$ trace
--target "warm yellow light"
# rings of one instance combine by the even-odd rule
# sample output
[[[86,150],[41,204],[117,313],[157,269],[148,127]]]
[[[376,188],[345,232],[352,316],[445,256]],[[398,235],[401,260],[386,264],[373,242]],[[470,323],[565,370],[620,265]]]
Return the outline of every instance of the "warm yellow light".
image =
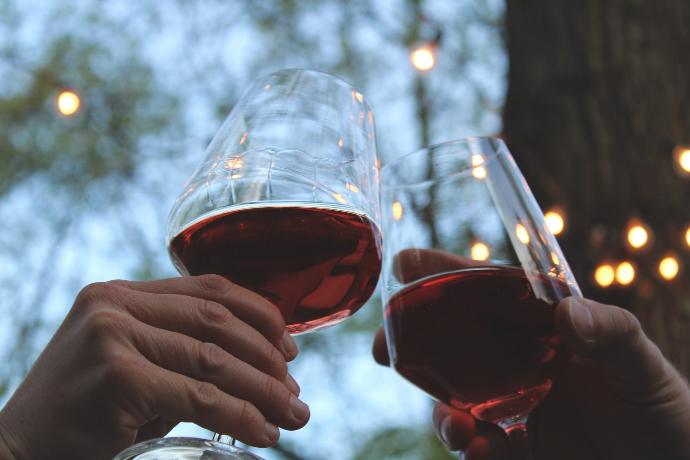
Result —
[[[563,231],[565,227],[565,220],[564,216],[562,212],[558,210],[549,210],[544,216],[547,228],[551,231],[552,234],[556,236],[560,235]]]
[[[403,214],[403,207],[401,203],[397,201],[394,201],[392,205],[392,210],[393,220],[398,221],[402,218]]]
[[[341,136],[341,138],[339,138],[338,143],[339,148],[341,148],[341,150],[344,146],[344,140]]]
[[[602,264],[597,266],[594,272],[594,279],[597,284],[601,287],[606,287],[610,286],[613,282],[615,278],[615,271],[613,266],[609,264]]]
[[[482,242],[475,242],[471,248],[471,258],[475,260],[483,261],[489,259],[490,255],[490,251],[488,246]]]
[[[364,98],[363,94],[357,91],[353,91],[353,94],[354,96],[360,103],[363,102]]]
[[[426,71],[432,69],[435,65],[435,60],[434,51],[432,47],[428,45],[421,45],[413,50],[410,54],[410,60],[413,66],[418,70],[422,71]]]
[[[333,193],[333,197],[339,202],[343,204],[347,204],[347,201],[341,194],[337,193]]]
[[[358,193],[359,192],[359,188],[355,185],[351,183],[346,183],[346,188],[350,191],[354,193]]]
[[[667,256],[662,259],[659,263],[658,268],[659,273],[662,278],[668,281],[673,280],[678,274],[680,270],[680,265],[678,259],[673,256]]]
[[[677,159],[678,164],[683,171],[690,173],[690,149],[684,148],[679,151]]]
[[[686,229],[685,236],[685,240],[687,245],[690,246],[690,227],[687,227]]]
[[[476,178],[480,180],[484,179],[487,175],[487,172],[484,166],[482,166],[484,162],[483,156],[479,154],[474,154],[471,158],[471,162],[473,167],[472,171],[472,175]]]
[[[56,102],[58,111],[63,115],[67,116],[71,116],[75,114],[79,109],[80,105],[80,99],[78,95],[73,91],[69,90],[63,90],[58,96]]]
[[[521,224],[517,224],[516,226],[515,233],[519,241],[526,245],[530,243],[530,237],[528,232],[526,228]]]
[[[636,274],[635,268],[631,262],[625,261],[619,263],[616,269],[615,277],[617,282],[622,285],[628,285],[634,281]]]
[[[644,247],[648,243],[649,239],[649,232],[643,225],[639,224],[634,224],[628,228],[627,235],[627,240],[629,244],[632,248],[637,249]]]

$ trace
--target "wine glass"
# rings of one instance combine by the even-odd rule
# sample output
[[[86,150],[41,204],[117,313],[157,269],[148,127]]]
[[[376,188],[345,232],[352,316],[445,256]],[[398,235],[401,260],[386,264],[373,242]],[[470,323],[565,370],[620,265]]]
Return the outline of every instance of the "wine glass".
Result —
[[[349,317],[368,300],[376,286],[381,268],[379,173],[373,114],[362,94],[344,81],[332,75],[312,70],[289,69],[275,72],[255,82],[242,96],[209,145],[203,162],[193,174],[174,204],[168,221],[168,248],[175,266],[182,275],[218,274],[265,297],[280,309],[290,334],[300,334],[335,324]],[[174,444],[187,446],[187,438],[166,438],[136,446],[118,455],[117,460],[133,459],[142,453]],[[193,445],[194,456],[184,458],[201,458],[203,448]],[[230,452],[230,446],[216,441],[213,447]]]
[[[434,145],[401,157],[382,168],[382,201],[385,242],[382,274],[385,330],[391,363],[401,375],[436,399],[472,414],[475,418],[497,424],[508,434],[515,458],[531,459],[526,433],[527,417],[551,389],[554,366],[565,357],[554,323],[554,309],[557,302],[566,296],[581,296],[580,290],[554,237],[546,226],[543,215],[505,144],[500,139],[477,137]]]

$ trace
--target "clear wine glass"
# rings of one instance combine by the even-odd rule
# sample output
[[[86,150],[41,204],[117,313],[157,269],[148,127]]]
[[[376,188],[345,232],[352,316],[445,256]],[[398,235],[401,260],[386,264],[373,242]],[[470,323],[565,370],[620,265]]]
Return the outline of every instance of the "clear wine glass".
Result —
[[[290,334],[300,334],[338,323],[351,315],[368,300],[376,286],[381,268],[381,247],[379,195],[379,164],[377,156],[373,114],[362,94],[344,81],[332,75],[310,70],[289,69],[273,73],[255,82],[242,96],[209,145],[203,162],[193,174],[172,208],[168,225],[168,248],[175,266],[182,275],[219,274],[264,296],[280,309]],[[188,447],[187,438],[165,438],[122,452],[115,460],[146,459],[141,453],[174,445]],[[246,458],[242,457],[207,457],[198,440],[193,440],[189,458]],[[221,442],[210,443],[234,456],[239,450]]]
[[[551,389],[554,366],[565,357],[554,323],[554,305],[564,297],[582,294],[555,239],[546,226],[542,213],[505,144],[499,139],[477,137],[435,145],[401,157],[382,168],[382,201],[385,242],[382,274],[385,328],[391,363],[401,375],[436,399],[472,414],[475,418],[497,424],[509,437],[515,459],[530,459],[531,455],[526,435],[527,417]]]

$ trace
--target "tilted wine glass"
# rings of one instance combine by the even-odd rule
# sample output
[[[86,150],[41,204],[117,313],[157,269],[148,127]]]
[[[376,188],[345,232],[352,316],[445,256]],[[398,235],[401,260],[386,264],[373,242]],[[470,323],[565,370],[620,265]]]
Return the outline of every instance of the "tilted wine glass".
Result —
[[[516,458],[531,458],[525,434],[527,417],[551,388],[554,366],[564,357],[554,323],[554,305],[565,296],[580,296],[580,290],[554,237],[546,226],[543,215],[505,144],[500,139],[481,137],[438,144],[399,158],[382,169],[382,201],[385,242],[382,274],[385,330],[391,362],[400,374],[438,400],[471,413],[475,418],[497,424],[509,435]]]
[[[242,96],[208,147],[205,160],[193,174],[171,210],[168,226],[168,248],[176,268],[184,275],[218,274],[265,297],[280,309],[290,334],[300,334],[338,323],[351,315],[367,301],[376,286],[381,266],[381,248],[379,194],[379,171],[373,114],[362,94],[344,81],[329,74],[309,70],[289,69],[276,72],[255,82]],[[147,449],[145,444],[121,453],[117,460],[134,459]],[[155,450],[165,446],[166,439],[151,442]],[[215,448],[223,449],[224,443],[214,443]],[[179,438],[172,443],[185,443]]]

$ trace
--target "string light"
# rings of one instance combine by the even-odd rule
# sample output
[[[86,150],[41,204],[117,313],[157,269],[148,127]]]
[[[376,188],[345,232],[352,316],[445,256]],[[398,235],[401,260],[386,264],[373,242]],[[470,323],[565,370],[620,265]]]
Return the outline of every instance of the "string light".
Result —
[[[479,241],[473,244],[471,248],[471,258],[475,260],[482,261],[489,259],[490,255],[490,251],[488,246],[484,243]]]
[[[546,225],[549,230],[553,235],[557,236],[563,233],[565,226],[565,216],[562,210],[555,208],[545,213],[544,217]]]
[[[690,247],[690,226],[688,226],[687,228],[686,226],[685,237],[685,241],[687,246]]]
[[[410,53],[410,60],[415,69],[422,71],[427,71],[431,69],[435,66],[435,47],[427,43],[423,43],[414,48]]]
[[[679,167],[682,173],[686,174],[690,174],[690,148],[687,146],[678,146],[674,149],[673,154],[677,167]]]
[[[626,232],[626,239],[629,246],[633,249],[642,249],[649,244],[651,235],[651,231],[647,225],[638,220],[632,220],[628,225]]]
[[[619,263],[616,269],[615,275],[616,281],[620,284],[624,286],[631,284],[634,280],[636,276],[636,271],[634,265],[628,261],[624,261]]]
[[[658,271],[660,276],[666,281],[670,281],[676,278],[679,273],[680,269],[680,265],[678,259],[671,255],[665,257],[661,259],[658,265]]]
[[[58,95],[56,99],[57,108],[60,113],[65,116],[71,116],[75,114],[79,109],[81,102],[78,94],[71,90],[62,90]]]
[[[614,282],[615,278],[615,272],[614,268],[611,264],[605,263],[597,266],[594,272],[594,279],[598,286],[605,288],[610,286]]]

